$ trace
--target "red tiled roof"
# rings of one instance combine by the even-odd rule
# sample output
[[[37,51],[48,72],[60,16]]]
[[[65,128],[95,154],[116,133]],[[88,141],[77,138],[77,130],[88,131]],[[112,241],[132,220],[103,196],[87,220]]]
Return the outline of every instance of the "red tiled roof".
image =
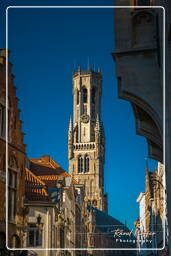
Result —
[[[46,187],[45,183],[41,180],[28,169],[26,167],[25,174],[25,186],[26,200],[31,201],[48,201],[50,200]]]
[[[70,174],[63,170],[61,166],[48,156],[43,156],[42,158],[34,159],[30,159],[30,165],[29,169],[26,168],[25,182],[26,184],[26,199],[30,201],[43,201],[50,202],[51,200],[47,189],[56,187],[57,180],[62,176],[63,177],[70,177]],[[73,184],[77,184],[77,182],[75,179],[71,179]]]
[[[29,160],[35,163],[39,163],[37,164],[45,166],[52,168],[61,168],[61,166],[53,160],[50,156],[46,155],[45,155],[40,158],[33,158]]]
[[[62,168],[58,168],[54,169],[54,168],[42,165],[42,162],[41,164],[37,163],[35,163],[31,161],[30,168],[33,173],[35,173],[35,175],[40,176],[55,175],[60,175],[65,172]]]
[[[34,159],[30,159],[31,165],[30,163],[30,168],[32,172],[42,180],[44,181],[46,185],[52,187],[56,186],[56,182],[59,178],[61,176],[66,177],[70,177],[70,174],[65,171],[62,167],[51,158],[48,156],[42,156],[42,158]],[[77,181],[74,179],[72,179],[73,184],[77,184]]]

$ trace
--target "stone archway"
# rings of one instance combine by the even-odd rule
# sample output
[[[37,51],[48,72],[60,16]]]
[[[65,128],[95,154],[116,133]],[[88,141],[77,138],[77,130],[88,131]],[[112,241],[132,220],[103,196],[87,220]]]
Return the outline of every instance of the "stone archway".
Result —
[[[156,112],[152,106],[154,106],[154,104],[150,104],[151,102],[145,100],[146,98],[146,90],[144,90],[144,96],[142,90],[142,97],[136,90],[136,86],[140,86],[139,85],[135,83],[135,85],[130,85],[131,86],[135,88],[134,92],[133,94],[132,89],[129,91],[129,83],[123,85],[123,81],[122,81],[121,77],[118,77],[118,92],[119,98],[129,101],[131,103],[134,114],[134,115],[136,122],[136,133],[139,135],[146,137],[148,145],[148,151],[149,157],[150,157],[158,161],[163,162],[163,122],[162,124],[163,116],[162,105],[160,106],[161,110]],[[159,104],[161,103],[160,101]]]

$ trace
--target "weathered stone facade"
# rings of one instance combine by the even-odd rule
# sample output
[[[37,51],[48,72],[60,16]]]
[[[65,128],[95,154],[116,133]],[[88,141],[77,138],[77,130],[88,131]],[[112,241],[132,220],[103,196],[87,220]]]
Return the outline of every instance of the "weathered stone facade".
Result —
[[[0,79],[1,83],[0,88],[0,199],[1,197],[0,206],[0,235],[2,235],[6,232],[5,221],[5,216],[6,204],[5,195],[7,196],[5,187],[5,183],[8,182],[8,240],[7,243],[8,247],[22,247],[23,230],[24,212],[24,194],[25,192],[24,187],[25,165],[25,146],[23,140],[24,135],[21,129],[22,123],[20,119],[20,111],[18,108],[18,100],[16,96],[16,89],[14,85],[14,76],[12,73],[12,64],[8,62],[8,107],[6,104],[6,55],[7,54],[5,49],[0,49]],[[6,144],[6,107],[8,112],[8,143]],[[6,157],[8,157],[8,181],[6,179]],[[8,147],[8,156],[6,156],[6,146]]]
[[[142,7],[141,1],[123,0],[117,0],[115,5],[122,6],[130,6],[130,8],[119,8],[115,10],[115,30],[116,40],[115,38],[116,47],[113,56],[116,62],[116,71],[118,79],[119,97],[128,100],[132,104],[135,116],[137,133],[146,137],[148,145],[149,156],[163,163],[165,159],[164,186],[166,189],[167,207],[166,211],[168,228],[166,234],[166,246],[168,243],[171,252],[171,237],[169,234],[171,231],[171,223],[170,219],[171,213],[171,202],[170,198],[171,192],[171,160],[170,156],[171,148],[171,106],[170,102],[171,92],[170,86],[171,76],[170,60],[171,48],[171,6],[169,1],[163,1],[157,0],[145,1],[146,8]],[[166,13],[166,23],[165,38],[164,38],[163,18]],[[163,57],[163,46],[166,51],[165,60]],[[166,65],[166,73],[162,71],[165,63]],[[164,6],[165,10],[161,7],[155,9],[155,6]],[[166,148],[163,150],[164,139]],[[164,97],[163,92],[165,93],[165,102],[163,102]],[[165,158],[162,157],[165,150]],[[163,114],[165,108],[165,118]],[[163,79],[165,74],[166,81]],[[163,44],[163,38],[166,40]],[[162,125],[165,120],[165,126]]]
[[[81,68],[79,67],[77,72],[73,72],[73,122],[71,118],[70,122],[68,134],[68,147],[69,169],[70,174],[77,180],[79,184],[83,184],[85,187],[85,201],[89,204],[93,205],[99,209],[107,211],[107,195],[104,194],[104,175],[105,141],[103,127],[102,123],[100,119],[102,84],[102,76],[101,72],[96,72],[91,70],[85,71],[81,71]]]

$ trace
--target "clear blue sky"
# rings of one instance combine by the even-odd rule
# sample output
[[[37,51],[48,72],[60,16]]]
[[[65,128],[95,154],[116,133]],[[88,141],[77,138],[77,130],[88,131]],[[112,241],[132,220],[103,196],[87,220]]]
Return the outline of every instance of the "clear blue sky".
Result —
[[[132,228],[134,222],[138,216],[138,206],[136,200],[140,192],[144,191],[145,175],[145,161],[144,159],[147,155],[147,144],[145,138],[135,134],[135,122],[132,110],[129,102],[119,99],[117,95],[117,84],[115,72],[115,64],[111,55],[115,48],[114,39],[114,9],[9,9],[9,48],[11,52],[10,57],[13,64],[13,72],[15,75],[15,84],[17,88],[17,95],[20,100],[19,105],[23,122],[23,130],[25,133],[25,142],[27,146],[28,157],[38,157],[44,154],[48,154],[53,158],[66,170],[68,170],[67,147],[67,133],[69,118],[72,111],[72,66],[80,64],[86,70],[88,58],[92,64],[102,69],[103,77],[102,118],[104,123],[106,138],[105,188],[109,198],[109,214],[123,222],[127,221],[128,226]],[[4,14],[5,6],[12,5],[91,5],[112,5],[114,0],[68,1],[19,0],[15,1],[1,1],[1,29],[5,32],[5,16]],[[4,32],[0,42],[0,47],[5,47],[5,34]],[[155,161],[150,160],[149,164],[152,171],[155,165]]]

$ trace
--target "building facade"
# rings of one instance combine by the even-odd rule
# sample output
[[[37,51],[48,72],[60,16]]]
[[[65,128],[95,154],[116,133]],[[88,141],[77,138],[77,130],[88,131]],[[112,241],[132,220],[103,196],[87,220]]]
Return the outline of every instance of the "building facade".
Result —
[[[5,249],[6,241],[9,248],[22,247],[23,235],[24,213],[24,196],[25,190],[24,186],[25,166],[25,161],[26,157],[25,150],[25,145],[23,141],[24,135],[21,129],[22,125],[22,121],[20,119],[20,111],[18,108],[18,99],[16,96],[16,88],[14,84],[14,76],[12,73],[12,64],[8,62],[8,104],[6,104],[6,61],[7,53],[5,49],[1,49],[0,52],[0,119],[0,199],[1,197],[0,206],[0,239],[1,253],[6,253],[1,250]],[[8,113],[8,129],[6,129],[6,110]],[[7,211],[7,242],[5,237],[6,233],[6,209]],[[7,181],[8,189],[6,194],[6,189],[5,185]],[[6,165],[6,157],[8,164],[8,168]],[[8,155],[6,155],[6,146],[7,148]],[[8,178],[6,181],[6,173]],[[7,201],[4,199],[7,198]]]
[[[171,202],[170,198],[171,192],[171,160],[170,156],[171,148],[171,136],[170,132],[171,128],[171,105],[169,99],[171,95],[170,83],[171,79],[170,57],[171,49],[171,6],[169,1],[151,0],[144,1],[122,0],[117,0],[115,5],[122,6],[128,6],[131,8],[117,8],[115,11],[115,52],[112,54],[116,62],[116,71],[118,82],[118,91],[119,97],[129,101],[132,105],[136,122],[136,130],[137,134],[144,136],[147,140],[149,156],[154,159],[163,163],[163,154],[165,151],[165,170],[164,175],[165,185],[164,183],[167,201],[167,208],[166,213],[167,217],[166,240],[166,246],[168,244],[171,252],[171,237],[169,234],[171,231],[171,223],[170,219],[171,213]],[[163,18],[166,14],[165,22],[166,27],[163,27]],[[166,73],[163,69],[166,63]],[[164,97],[163,92],[165,93],[165,102],[163,102]],[[154,6],[162,6],[157,8]],[[147,6],[144,9],[143,5]],[[167,50],[164,53],[163,49]],[[165,139],[165,144],[162,143]],[[165,145],[165,150],[162,146]],[[163,122],[165,120],[165,127]]]
[[[137,237],[137,246],[139,249],[139,255],[151,255],[152,252],[145,250],[145,248],[155,248],[162,249],[164,246],[165,225],[166,221],[165,210],[166,204],[165,200],[164,181],[164,171],[163,164],[158,163],[158,168],[156,168],[154,172],[150,172],[147,167],[146,170],[145,192],[141,192],[137,200],[139,204],[139,219],[135,222]],[[155,250],[153,250],[153,255],[162,255],[162,253]],[[143,248],[144,250],[140,250]]]
[[[27,209],[27,213],[25,227],[25,246],[29,251],[33,250],[35,255],[44,256],[61,256],[65,255],[70,256],[75,256],[84,255],[84,252],[70,250],[70,248],[86,248],[85,226],[84,217],[84,189],[82,185],[80,185],[49,156],[45,155],[37,159],[31,159],[27,164],[28,168],[26,168],[26,191],[25,206]],[[54,248],[54,250],[45,251],[34,251],[34,247],[35,249],[48,248]],[[55,248],[62,249],[60,250],[55,250]]]
[[[101,210],[107,211],[107,196],[104,191],[104,171],[105,149],[105,140],[103,126],[100,118],[101,114],[101,105],[102,83],[102,76],[101,72],[96,72],[92,70],[82,71],[80,67],[78,67],[78,71],[73,73],[73,119],[70,120],[68,135],[68,147],[69,169],[70,175],[77,180],[79,184],[83,184],[85,187],[85,201]]]

